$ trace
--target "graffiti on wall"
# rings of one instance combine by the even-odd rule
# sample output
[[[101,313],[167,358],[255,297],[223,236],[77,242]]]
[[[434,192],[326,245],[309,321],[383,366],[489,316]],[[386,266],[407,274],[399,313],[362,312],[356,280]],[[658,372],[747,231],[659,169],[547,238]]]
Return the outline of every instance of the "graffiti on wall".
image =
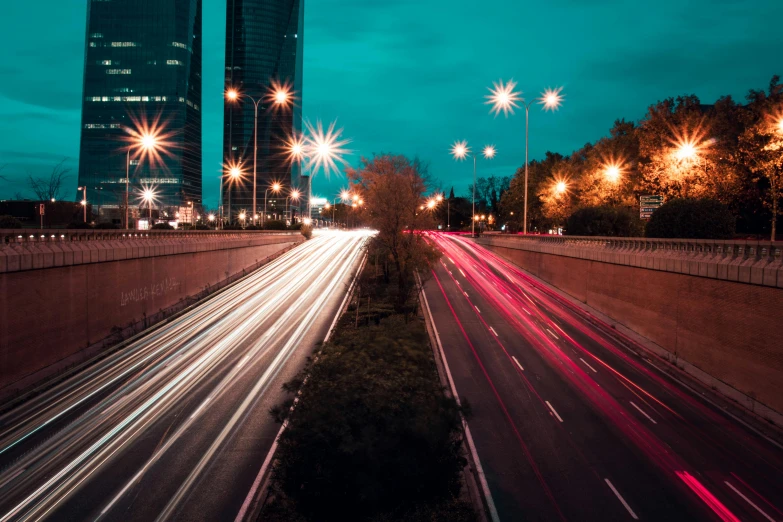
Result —
[[[172,291],[177,291],[181,286],[181,282],[173,278],[166,278],[163,280],[154,284],[136,288],[129,291],[120,293],[120,306],[123,307],[131,303],[139,302],[147,300],[151,298],[162,296]]]

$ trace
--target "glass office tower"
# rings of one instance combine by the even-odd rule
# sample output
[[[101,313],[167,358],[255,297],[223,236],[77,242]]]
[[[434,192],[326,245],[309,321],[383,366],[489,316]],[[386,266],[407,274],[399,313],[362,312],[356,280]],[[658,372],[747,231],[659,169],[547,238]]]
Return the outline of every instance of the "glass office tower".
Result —
[[[130,179],[130,205],[148,207],[140,198],[141,187],[151,187],[157,194],[156,208],[199,206],[202,199],[201,59],[202,47],[202,0],[90,0],[88,4],[88,14],[79,171],[79,186],[87,186],[87,198],[95,205],[118,208],[124,205],[126,168]],[[144,127],[160,134],[157,144],[160,152],[142,155],[138,149],[131,150],[130,158],[126,155],[133,131],[144,132]]]
[[[298,202],[288,203],[295,208],[294,217],[307,207],[308,179],[303,177],[299,164],[290,162],[285,150],[285,142],[291,135],[300,136],[302,129],[301,113],[304,0],[227,0],[225,79],[226,90],[235,89],[244,95],[263,100],[258,106],[258,141],[256,194],[259,217],[264,211],[264,201],[266,193],[268,214],[281,219],[285,211],[285,196],[293,188],[299,189],[303,196]],[[227,206],[230,192],[232,218],[235,222],[240,211],[246,211],[249,220],[252,207],[254,132],[254,105],[248,98],[241,98],[237,101],[226,100],[224,111],[224,164],[241,163],[245,179],[232,183],[224,176],[223,193],[223,204]],[[275,82],[289,85],[296,97],[294,105],[287,109],[276,106],[272,100],[265,100]],[[280,182],[284,189],[278,194],[267,190],[275,182]]]

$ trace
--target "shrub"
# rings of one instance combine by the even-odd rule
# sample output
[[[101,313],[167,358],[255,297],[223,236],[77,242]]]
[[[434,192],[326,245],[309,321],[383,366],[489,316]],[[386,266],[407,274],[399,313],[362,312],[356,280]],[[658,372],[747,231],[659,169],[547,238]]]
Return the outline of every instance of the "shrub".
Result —
[[[266,230],[286,230],[287,226],[286,226],[285,222],[278,220],[269,220],[264,224],[263,228]]]
[[[22,223],[16,218],[12,216],[8,215],[0,215],[0,229],[9,229],[22,228]]]
[[[151,228],[151,229],[156,230],[173,230],[174,228],[173,226],[168,223],[155,223]]]
[[[311,225],[302,225],[300,229],[301,234],[305,237],[306,241],[307,240],[311,239],[313,231],[313,230]]]
[[[109,222],[100,222],[102,223],[98,223],[93,227],[96,229],[119,229],[119,227],[117,224]]]
[[[646,236],[652,238],[681,238],[704,239],[732,239],[735,232],[736,222],[735,218],[727,207],[718,201],[710,199],[684,199],[674,199],[664,204],[653,213],[646,227]]]
[[[75,221],[77,222],[72,222],[68,224],[66,228],[69,229],[90,229],[93,227],[88,223],[86,223],[82,221]]]
[[[301,230],[301,229],[303,225],[302,223],[295,223],[293,224],[288,226],[288,230]]]
[[[583,207],[574,212],[567,220],[565,233],[569,235],[584,236],[603,236],[626,237],[642,236],[644,232],[644,225],[636,212],[626,207],[599,206]]]

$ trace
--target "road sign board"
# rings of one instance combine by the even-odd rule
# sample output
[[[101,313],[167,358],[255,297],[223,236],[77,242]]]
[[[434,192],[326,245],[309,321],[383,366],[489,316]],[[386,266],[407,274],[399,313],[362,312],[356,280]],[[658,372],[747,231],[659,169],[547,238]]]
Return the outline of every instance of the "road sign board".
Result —
[[[640,196],[640,219],[649,219],[654,211],[661,206],[664,202],[664,196],[660,195],[647,195],[643,196]]]
[[[39,203],[39,213],[41,216],[45,215],[45,204],[41,203],[40,205]]]

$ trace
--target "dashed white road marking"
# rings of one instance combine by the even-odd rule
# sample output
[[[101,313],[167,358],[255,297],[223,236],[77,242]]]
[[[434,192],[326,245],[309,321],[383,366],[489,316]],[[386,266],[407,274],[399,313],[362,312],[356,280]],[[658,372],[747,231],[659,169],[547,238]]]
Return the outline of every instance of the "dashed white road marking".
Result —
[[[637,516],[625,500],[613,485],[608,478],[605,478],[605,481],[610,488],[626,509],[634,520],[638,520]]]
[[[559,338],[553,331],[548,328],[547,327],[547,331],[556,339],[560,339]]]
[[[466,277],[465,273],[461,270],[463,269],[459,269],[459,272],[463,275],[461,276]]]
[[[768,520],[771,522],[777,522],[773,518],[766,513],[746,496],[737,489],[730,483],[728,481],[724,481],[726,485],[730,487],[733,491],[749,504]]]
[[[596,370],[588,363],[582,358],[580,358],[580,361],[584,363],[587,367],[595,373],[597,373],[597,370]]]
[[[489,328],[496,337],[499,337],[498,333],[494,330],[494,328],[490,326]]]
[[[515,356],[512,356],[513,361],[514,361],[519,368],[520,370],[524,371],[524,369]]]
[[[208,397],[202,402],[196,410],[192,413],[190,417],[191,419],[195,417],[204,406],[210,401],[212,397]]]
[[[632,401],[629,401],[631,405],[641,413],[654,424],[657,424],[657,422]]]
[[[479,308],[478,307],[474,305],[474,307],[479,314],[481,313]]]
[[[557,418],[562,424],[563,420],[556,411],[553,407],[549,401],[545,401],[547,405],[556,418]]]

